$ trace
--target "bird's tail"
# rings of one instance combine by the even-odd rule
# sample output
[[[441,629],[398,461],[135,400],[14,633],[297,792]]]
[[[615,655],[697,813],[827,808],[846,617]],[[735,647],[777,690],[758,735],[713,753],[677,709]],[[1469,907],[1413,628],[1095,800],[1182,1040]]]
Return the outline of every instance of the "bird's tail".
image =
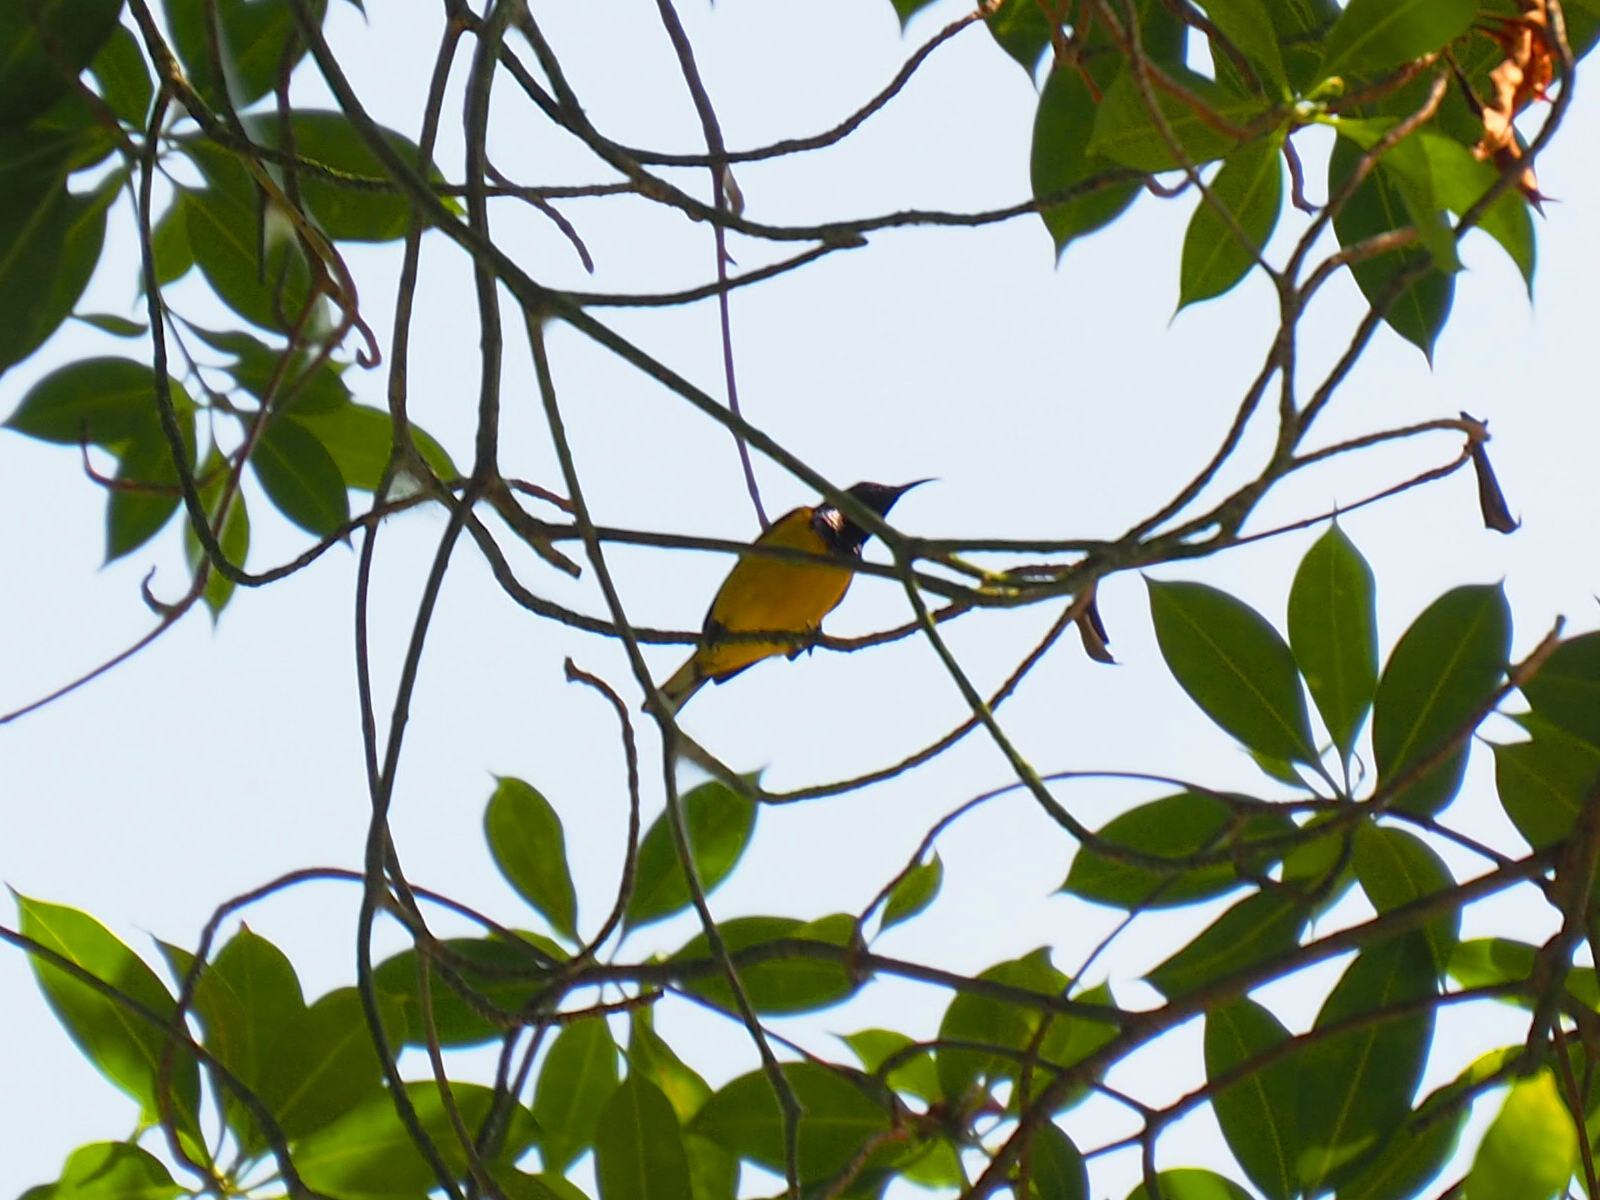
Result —
[[[688,701],[708,680],[697,671],[696,657],[692,655],[659,689],[666,703],[669,714],[676,714]]]

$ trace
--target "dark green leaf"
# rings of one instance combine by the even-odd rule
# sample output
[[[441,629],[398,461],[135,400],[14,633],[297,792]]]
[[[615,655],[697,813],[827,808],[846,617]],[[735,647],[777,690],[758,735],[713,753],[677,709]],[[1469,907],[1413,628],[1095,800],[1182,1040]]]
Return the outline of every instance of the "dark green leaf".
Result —
[[[244,496],[235,489],[219,539],[219,543],[228,561],[242,569],[248,556],[250,533],[248,512]],[[214,446],[197,480],[203,506],[214,528],[229,478],[229,465]],[[203,596],[214,618],[220,614],[233,593],[236,584],[214,568],[210,573]],[[191,570],[196,569],[202,557],[202,548],[191,523],[186,520],[184,524],[184,542],[185,556]]]
[[[1247,897],[1229,909],[1187,945],[1148,973],[1145,980],[1166,996],[1173,997],[1253,965],[1294,946],[1309,916],[1306,906],[1297,899],[1274,892],[1264,892]]]
[[[1456,885],[1443,860],[1424,841],[1401,829],[1362,823],[1355,828],[1352,865],[1369,901],[1380,914]],[[1434,954],[1436,970],[1441,974],[1447,966],[1459,934],[1460,910],[1455,908],[1427,923],[1423,928]]]
[[[184,1192],[160,1161],[138,1146],[130,1143],[89,1143],[71,1152],[58,1182],[30,1189],[22,1200],[174,1200]]]
[[[1469,30],[1478,13],[1478,0],[1351,0],[1327,37],[1323,58],[1316,77],[1317,81],[1345,75],[1368,76],[1405,64],[1440,49]]]
[[[118,26],[101,49],[91,68],[106,103],[121,120],[137,128],[143,128],[154,93],[154,84],[138,40],[126,27]]]
[[[1533,678],[1522,686],[1523,693],[1536,713],[1561,729],[1596,746],[1600,746],[1600,631],[1566,640],[1553,651]]]
[[[212,54],[207,29],[208,0],[167,0],[166,9],[174,46],[194,87],[213,108],[227,104],[242,110],[270,92],[285,66],[292,68],[304,53],[304,42],[296,33],[293,0],[216,0],[217,57]],[[313,0],[307,5],[314,20],[321,22],[327,0]],[[218,73],[217,55],[221,57],[222,74]],[[293,57],[285,64],[286,50]]]
[[[1298,1058],[1301,1180],[1310,1194],[1332,1183],[1360,1157],[1379,1147],[1404,1120],[1419,1082],[1432,1035],[1434,1013],[1429,1009],[1366,1025],[1318,1042]],[[1362,1015],[1433,995],[1436,990],[1435,957],[1426,937],[1414,931],[1363,950],[1349,966],[1320,1011],[1314,1027],[1322,1029]]]
[[[1031,1140],[1028,1151],[1030,1171],[1031,1196],[1036,1200],[1088,1200],[1090,1193],[1086,1166],[1081,1153],[1069,1137],[1053,1123],[1041,1127]]]
[[[799,1175],[804,1184],[829,1179],[843,1169],[870,1140],[888,1131],[892,1122],[883,1087],[859,1073],[811,1062],[785,1063],[781,1070],[801,1103],[804,1113],[799,1122]],[[760,1070],[733,1080],[708,1101],[690,1128],[739,1157],[782,1174],[785,1163],[783,1121],[768,1077]]]
[[[941,1040],[981,1043],[1023,1052],[1032,1046],[1044,1016],[1038,1007],[1010,1002],[974,993],[961,993],[952,998],[938,1029]],[[1018,1079],[1022,1064],[1017,1056],[946,1047],[938,1052],[936,1063],[940,1089],[947,1103],[965,1106],[974,1083],[986,1089],[998,1081]],[[1062,997],[1071,982],[1051,964],[1048,948],[1042,948],[1022,958],[998,964],[982,972],[978,978],[1028,990],[1045,997]]]
[[[752,1006],[763,1014],[789,1014],[825,1008],[849,998],[859,986],[839,963],[805,957],[777,956],[739,969],[740,980]],[[854,918],[838,913],[807,924],[788,918],[762,917],[737,918],[720,924],[718,929],[730,953],[779,939],[817,942],[838,948],[847,944],[855,929]],[[688,985],[689,990],[730,1010],[736,1007],[733,996],[719,970]],[[702,932],[672,957],[674,961],[709,958],[708,943]]]
[[[1353,752],[1356,736],[1372,705],[1378,673],[1374,578],[1369,565],[1335,523],[1302,558],[1288,600],[1288,638],[1299,670],[1341,756],[1348,761]]]
[[[106,527],[107,533],[106,561],[110,562],[142,546],[164,526],[178,508],[181,501],[179,478],[166,437],[159,428],[154,428],[121,446],[114,485],[108,495]],[[186,467],[192,471],[194,466],[194,420],[186,415],[179,421],[185,444]]]
[[[528,1174],[509,1166],[502,1166],[489,1172],[505,1195],[506,1200],[589,1200],[588,1196],[564,1177],[552,1173]]]
[[[550,966],[564,960],[566,954],[557,943],[538,934],[521,932],[516,940],[462,938],[445,940],[444,946],[451,954],[449,975],[433,969],[429,974],[434,1030],[442,1047],[467,1046],[492,1040],[504,1029],[481,1013],[485,1002],[514,1014],[544,985]],[[409,949],[380,963],[373,972],[378,992],[399,1002],[405,1018],[404,1039],[408,1046],[426,1045],[427,1027],[423,1018],[416,951]],[[479,994],[470,1001],[457,992],[457,982]],[[483,971],[473,971],[472,964],[482,965]]]
[[[151,243],[157,282],[165,287],[185,275],[195,264],[193,252],[189,242],[186,209],[189,194],[180,191],[174,197],[172,202],[153,228]],[[143,289],[143,278],[141,273],[141,292]]]
[[[552,1043],[540,1073],[532,1110],[540,1130],[539,1145],[544,1169],[563,1174],[575,1159],[594,1144],[602,1113],[618,1088],[617,1050],[605,1018],[596,1017],[573,1022],[563,1028]]]
[[[1455,588],[1436,601],[1413,622],[1391,654],[1379,682],[1374,703],[1372,740],[1380,790],[1418,763],[1440,753],[1451,741],[1462,742],[1475,726],[1474,716],[1490,701],[1507,665],[1512,623],[1501,585]],[[1459,784],[1465,749],[1403,789],[1394,806],[1404,811],[1432,815],[1452,799]]]
[[[65,186],[71,144],[57,135],[26,132],[0,135],[0,372],[31,355],[70,316],[99,260],[104,240],[107,208],[116,195],[115,178],[91,194],[72,195]]]
[[[147,324],[116,315],[99,313],[81,314],[72,314],[78,320],[113,336],[128,338],[142,337],[148,330]]]
[[[411,221],[411,203],[397,186],[374,188],[371,183],[386,180],[389,174],[342,113],[333,111],[295,110],[292,121],[296,155],[359,181],[353,185],[334,182],[316,170],[300,171],[298,180],[303,202],[325,232],[336,240],[379,242],[403,238]],[[418,166],[419,148],[403,135],[384,129],[383,137],[408,165]],[[280,144],[280,132],[276,118],[262,124],[261,133],[270,145]],[[437,171],[424,171],[437,179]]]
[[[1124,69],[1106,92],[1097,112],[1088,152],[1145,172],[1168,171],[1181,164],[1150,113],[1131,69]],[[1169,132],[1190,164],[1196,165],[1221,158],[1238,144],[1239,138],[1222,133],[1189,103],[1162,89],[1152,88]],[[1230,93],[1212,81],[1176,63],[1163,67],[1167,75],[1226,125],[1245,129],[1262,116],[1270,107],[1259,99]]]
[[[1299,1192],[1296,1169],[1298,1129],[1297,1065],[1290,1059],[1281,1058],[1276,1062],[1256,1070],[1212,1094],[1212,1107],[1231,1151],[1252,1182],[1271,1200],[1288,1200]],[[1256,1058],[1269,1053],[1290,1039],[1290,1034],[1270,1011],[1246,997],[1208,1012],[1205,1019],[1205,1063],[1208,1080],[1214,1081]]]
[[[343,1200],[359,1197],[421,1198],[438,1187],[437,1179],[396,1112],[393,1099],[385,1092],[378,1092],[332,1124],[297,1142],[293,1160],[310,1189]],[[449,1167],[458,1176],[466,1172],[465,1158],[437,1085],[432,1081],[407,1083],[406,1090],[422,1126]],[[467,1128],[479,1128],[489,1113],[494,1094],[491,1088],[452,1080],[451,1097]],[[494,1164],[509,1164],[521,1156],[532,1143],[533,1121],[521,1105],[512,1108],[502,1150]]]
[[[162,1029],[56,965],[35,957],[31,962],[40,988],[59,1021],[86,1056],[108,1079],[139,1102],[144,1121],[156,1122],[161,1114],[156,1092],[162,1059],[170,1040]],[[20,932],[68,960],[163,1020],[169,1020],[175,1008],[173,998],[153,971],[142,959],[90,916],[74,909],[35,900],[13,893],[21,916]],[[191,1141],[198,1137],[199,1081],[195,1058],[181,1052],[175,1055],[171,1095],[180,1121]]]
[[[380,485],[391,454],[393,438],[393,420],[385,410],[350,404],[324,411],[296,410],[296,419],[314,433],[334,460],[348,485],[359,490],[375,491]],[[442,447],[427,433],[413,424],[409,428],[417,450],[432,469],[444,480],[454,480],[461,474]]]
[[[1432,1094],[1378,1152],[1338,1187],[1337,1200],[1408,1200],[1417,1195],[1422,1187],[1439,1174],[1453,1155],[1463,1125],[1470,1108],[1457,1108],[1452,1114],[1442,1115],[1432,1111],[1438,1102],[1449,1098],[1456,1088],[1452,1084]]]
[[[1578,1147],[1572,1119],[1553,1071],[1549,1067],[1513,1083],[1497,1116],[1483,1137],[1466,1180],[1465,1200],[1547,1200],[1568,1185],[1578,1161]]]
[[[270,395],[273,409],[292,411],[298,418],[337,410],[351,405],[351,392],[336,364],[313,353],[303,352],[291,354],[287,350],[268,346],[249,334],[234,331],[225,334],[201,333],[203,339],[218,349],[235,356],[237,361],[228,369],[239,385],[258,400],[266,403]]]
[[[1282,0],[1205,0],[1204,6],[1212,21],[1226,38],[1259,69],[1264,70],[1268,82],[1275,84],[1280,92],[1287,88],[1287,77],[1276,30],[1269,9]]]
[[[997,44],[1025,70],[1031,80],[1051,42],[1051,22],[1038,0],[1001,0],[998,6],[985,16],[986,23]]]
[[[1333,225],[1341,247],[1351,247],[1379,235],[1412,225],[1403,196],[1385,172],[1373,171],[1362,181],[1348,202],[1334,213]],[[1419,347],[1429,359],[1451,308],[1455,277],[1431,268],[1389,303],[1383,318],[1398,334]],[[1416,250],[1392,251],[1349,265],[1356,283],[1370,304],[1384,303],[1394,278],[1418,259]],[[1358,145],[1340,137],[1333,146],[1329,167],[1331,192],[1337,195],[1350,177],[1362,153]]]
[[[259,1095],[290,1139],[298,1139],[322,1130],[381,1090],[381,1066],[357,988],[347,987],[331,991],[285,1021],[265,1054]],[[388,1041],[397,1046],[405,1028],[405,1017],[400,1002],[382,994],[377,997]]]
[[[1217,589],[1198,583],[1147,581],[1152,616],[1163,657],[1179,684],[1213,721],[1248,747],[1270,757],[1313,764],[1317,762],[1304,695],[1292,653],[1277,631],[1253,608]]]
[[[0,127],[21,127],[47,110],[69,92],[78,73],[90,64],[117,26],[124,0],[41,0],[36,5],[14,1],[0,6],[0,115]]]
[[[257,443],[250,461],[268,498],[290,521],[316,536],[328,536],[347,524],[350,518],[348,490],[335,462],[313,432],[290,415],[271,421]]]
[[[529,904],[544,916],[559,933],[576,943],[577,899],[566,857],[564,831],[559,815],[540,793],[517,778],[501,777],[487,807],[484,819],[487,843],[502,874]]]
[[[1218,851],[1255,841],[1292,834],[1296,827],[1285,813],[1237,809],[1218,795],[1187,792],[1149,802],[1117,817],[1097,833],[1102,839],[1141,853],[1179,859],[1205,851]],[[1085,847],[1078,851],[1061,890],[1093,902],[1126,909],[1143,909],[1179,906],[1226,893],[1243,883],[1237,863],[1223,861],[1193,868],[1177,863],[1168,872],[1123,863]],[[1244,855],[1244,865],[1258,875],[1275,860],[1266,854]]]
[[[1158,1179],[1162,1200],[1251,1200],[1250,1193],[1232,1181],[1211,1171],[1197,1168],[1179,1168],[1158,1173]],[[1141,1183],[1130,1195],[1128,1200],[1150,1200],[1148,1189]]]
[[[649,1080],[658,1087],[671,1103],[681,1122],[686,1124],[712,1095],[712,1090],[700,1075],[681,1060],[668,1044],[657,1035],[652,1027],[649,1008],[638,1008],[630,1016],[630,1033],[627,1055],[630,1073]]]
[[[1527,742],[1494,746],[1497,788],[1501,805],[1521,835],[1535,848],[1543,849],[1567,838],[1584,807],[1593,801],[1596,784],[1600,777],[1600,748],[1576,738],[1547,734]]]
[[[1186,230],[1181,263],[1179,308],[1226,293],[1244,278],[1266,246],[1277,223],[1282,203],[1282,133],[1277,131],[1243,144],[1229,153],[1209,187],[1210,197],[1233,217],[1233,225],[1224,219],[1211,202],[1201,197]],[[1234,228],[1235,223],[1248,239],[1242,244]]]
[[[1128,173],[1111,160],[1088,152],[1098,100],[1083,74],[1087,71],[1098,89],[1108,84],[1113,61],[1103,60],[1097,71],[1088,65],[1059,67],[1051,72],[1041,93],[1033,130],[1030,170],[1034,196],[1041,197],[1089,183],[1099,177],[1117,180],[1041,210],[1041,216],[1054,241],[1059,256],[1073,240],[1108,224],[1130,205],[1141,189],[1137,179],[1118,179]]]
[[[885,904],[881,921],[880,932],[917,915],[926,909],[938,895],[942,883],[943,869],[939,856],[935,853],[930,861],[912,868],[892,890]]]
[[[645,1079],[632,1075],[613,1093],[605,1107],[595,1141],[595,1164],[600,1200],[688,1200],[693,1191],[682,1131],[671,1105],[658,1088]]]
[[[890,0],[899,18],[902,29],[915,13],[932,4],[935,0]]]
[[[681,798],[687,840],[692,848],[699,882],[708,894],[729,874],[750,842],[757,816],[757,804],[721,782],[711,781],[698,786]],[[630,929],[665,918],[689,906],[692,898],[675,847],[668,817],[664,812],[648,829],[639,846],[634,890],[627,907],[624,924]]]
[[[28,436],[63,444],[76,445],[86,442],[107,447],[160,435],[156,414],[155,377],[148,365],[124,358],[81,359],[58,369],[33,386],[6,423],[6,427]],[[171,384],[173,407],[184,418],[195,412],[193,403],[175,379]]]

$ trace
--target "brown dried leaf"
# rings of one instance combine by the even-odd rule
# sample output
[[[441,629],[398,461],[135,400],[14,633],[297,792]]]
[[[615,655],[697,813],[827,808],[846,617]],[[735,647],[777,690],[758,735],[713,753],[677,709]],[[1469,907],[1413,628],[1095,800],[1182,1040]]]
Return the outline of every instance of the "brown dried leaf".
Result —
[[[1493,93],[1482,105],[1483,135],[1473,153],[1481,160],[1493,160],[1501,170],[1509,169],[1523,157],[1514,126],[1515,117],[1535,99],[1545,99],[1547,89],[1554,77],[1556,50],[1549,31],[1546,0],[1519,0],[1520,17],[1488,17],[1493,24],[1481,30],[1501,46],[1505,57],[1489,74]],[[1524,196],[1538,209],[1543,199],[1533,169],[1525,166],[1516,184]]]

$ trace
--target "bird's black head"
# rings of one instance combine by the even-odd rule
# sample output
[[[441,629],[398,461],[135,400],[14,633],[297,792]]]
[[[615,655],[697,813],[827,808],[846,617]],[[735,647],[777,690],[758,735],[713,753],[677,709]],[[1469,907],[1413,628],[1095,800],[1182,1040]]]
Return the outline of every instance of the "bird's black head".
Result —
[[[817,507],[814,519],[837,552],[859,554],[871,534],[830,503],[825,502]],[[888,485],[872,482],[860,482],[847,489],[847,494],[881,517],[885,517],[904,492],[931,480],[923,479],[902,485]]]

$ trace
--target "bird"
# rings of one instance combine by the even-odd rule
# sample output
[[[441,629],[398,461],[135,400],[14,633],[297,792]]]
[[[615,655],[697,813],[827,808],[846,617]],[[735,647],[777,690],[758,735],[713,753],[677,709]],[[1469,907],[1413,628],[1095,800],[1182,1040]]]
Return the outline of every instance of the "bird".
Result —
[[[761,555],[741,555],[717,592],[704,621],[700,641],[686,662],[659,689],[669,713],[675,713],[708,682],[722,684],[765,658],[784,655],[791,659],[809,647],[791,638],[776,640],[728,640],[727,635],[768,632],[807,636],[818,633],[822,620],[843,600],[854,573],[847,560],[859,560],[870,533],[833,504],[825,501],[791,510],[776,520],[753,542],[755,546],[799,550],[846,560],[837,566]],[[885,517],[901,495],[929,479],[899,485],[859,482],[844,492],[881,517]]]

